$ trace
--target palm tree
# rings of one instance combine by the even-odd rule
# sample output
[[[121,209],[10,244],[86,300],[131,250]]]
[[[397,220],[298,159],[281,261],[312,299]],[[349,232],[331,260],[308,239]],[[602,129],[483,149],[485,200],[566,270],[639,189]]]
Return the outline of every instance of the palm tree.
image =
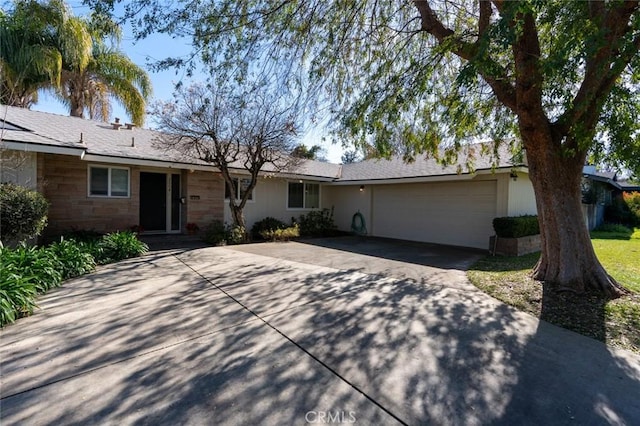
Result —
[[[66,21],[68,10],[62,3],[54,1],[44,5],[34,1],[22,1],[16,3],[14,9],[8,13],[0,9],[0,103],[15,106],[28,108],[37,102],[38,91],[47,87],[59,87],[62,67],[62,56],[56,45],[55,36]]]
[[[120,41],[120,28],[112,20],[96,15],[88,19],[75,17],[64,0],[47,0],[44,4],[34,0],[18,0],[10,14],[0,10],[0,103],[28,108],[37,102],[38,91],[49,89],[69,109],[71,116],[83,117],[86,110],[91,119],[109,120],[112,98],[120,102],[135,124],[141,125],[144,120],[146,102],[151,95],[151,82],[146,72],[134,63],[123,53],[115,48]]]
[[[122,104],[134,124],[141,126],[144,120],[146,103],[151,95],[151,83],[148,74],[120,51],[105,42],[110,38],[115,45],[120,42],[120,28],[110,20],[95,16],[90,20],[84,20],[82,30],[77,32],[78,37],[88,34],[91,41],[91,50],[80,55],[76,49],[67,50],[61,45],[63,61],[60,85],[55,92],[59,100],[69,107],[71,116],[83,117],[86,110],[91,119],[108,120],[111,112],[111,99],[114,98]]]

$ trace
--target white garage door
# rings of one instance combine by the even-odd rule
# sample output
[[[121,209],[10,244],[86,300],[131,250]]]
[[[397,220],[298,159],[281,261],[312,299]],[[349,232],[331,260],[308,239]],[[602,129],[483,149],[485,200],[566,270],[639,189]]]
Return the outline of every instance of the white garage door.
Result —
[[[489,236],[493,235],[492,221],[496,214],[497,185],[495,180],[475,182],[384,185],[375,185],[373,197],[373,235],[384,237],[479,248],[488,248]]]

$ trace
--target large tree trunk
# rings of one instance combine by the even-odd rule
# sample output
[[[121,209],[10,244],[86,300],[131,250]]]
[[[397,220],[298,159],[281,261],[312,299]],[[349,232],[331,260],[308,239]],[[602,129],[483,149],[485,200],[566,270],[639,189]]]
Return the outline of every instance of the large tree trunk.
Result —
[[[526,148],[530,175],[535,193],[541,232],[542,248],[541,257],[533,272],[533,277],[551,285],[558,290],[579,293],[594,291],[608,298],[617,298],[627,291],[608,275],[596,257],[582,213],[580,185],[584,160],[584,154],[563,154],[561,144],[538,133],[536,139],[522,137]]]

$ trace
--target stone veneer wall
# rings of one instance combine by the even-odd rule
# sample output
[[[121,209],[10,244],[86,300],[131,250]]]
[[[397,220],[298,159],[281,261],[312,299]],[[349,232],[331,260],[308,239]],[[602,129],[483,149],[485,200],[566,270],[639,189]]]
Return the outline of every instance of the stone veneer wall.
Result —
[[[48,219],[49,223],[45,231],[49,236],[75,229],[107,232],[126,229],[139,224],[139,177],[141,171],[165,173],[176,173],[176,169],[168,169],[130,166],[130,198],[88,197],[88,167],[91,163],[72,156],[48,154],[40,154],[38,160],[38,186],[50,203]],[[183,195],[187,200],[182,212],[182,230],[187,222],[196,222],[202,229],[215,219],[224,220],[224,188],[222,179],[217,173],[198,171],[191,173],[184,171],[182,175]],[[109,166],[108,162],[99,165]],[[122,165],[112,165],[121,168]]]
[[[183,173],[183,193],[186,199],[186,208],[187,214],[185,220],[183,215],[183,228],[186,223],[196,223],[202,231],[214,220],[224,221],[224,181],[219,173],[203,171],[194,171]]]
[[[48,154],[44,154],[42,184],[44,194],[50,204],[46,234],[56,234],[74,229],[83,230],[94,230],[100,232],[105,232],[128,229],[139,222],[139,170],[135,167],[130,167],[130,198],[88,197],[88,167],[90,163],[71,156]]]
[[[538,235],[528,236],[517,238],[507,238],[501,237],[496,240],[497,236],[490,236],[489,251],[495,255],[514,256],[520,256],[531,253],[537,252],[541,250],[541,238],[539,234]]]

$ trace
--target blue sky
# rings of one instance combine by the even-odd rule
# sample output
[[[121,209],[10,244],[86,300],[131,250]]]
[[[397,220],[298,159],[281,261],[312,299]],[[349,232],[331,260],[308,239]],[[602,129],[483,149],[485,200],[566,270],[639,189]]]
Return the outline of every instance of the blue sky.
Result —
[[[174,84],[181,81],[187,85],[190,81],[204,81],[206,76],[197,73],[188,81],[183,70],[168,70],[154,73],[149,70],[148,63],[171,56],[187,55],[191,49],[189,40],[169,36],[161,34],[155,34],[146,39],[135,42],[132,36],[131,28],[127,25],[123,30],[123,38],[120,48],[137,64],[147,71],[152,79],[153,87],[153,100],[168,100],[172,98]],[[322,143],[323,129],[319,127],[308,132],[301,138],[301,142],[309,146],[317,144],[323,146],[326,150],[326,156],[329,161],[336,163],[341,163],[342,148],[338,145],[333,145],[328,142]],[[33,106],[32,110],[49,112],[68,116],[68,110],[50,94],[40,93],[38,104]],[[90,10],[87,6],[82,5],[81,1],[67,1],[73,9],[75,15],[80,16],[89,14]],[[116,101],[112,106],[113,111],[111,119],[117,117],[126,122],[130,121],[128,116]],[[146,128],[152,125],[151,120],[147,119]]]

